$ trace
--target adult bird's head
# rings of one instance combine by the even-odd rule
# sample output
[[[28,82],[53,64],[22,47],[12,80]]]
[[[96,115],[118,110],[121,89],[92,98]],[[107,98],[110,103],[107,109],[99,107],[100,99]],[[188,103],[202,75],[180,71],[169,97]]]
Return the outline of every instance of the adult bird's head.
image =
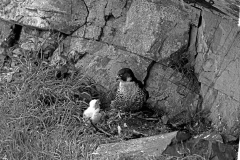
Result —
[[[136,80],[136,76],[135,78],[133,71],[131,69],[127,68],[122,68],[122,69],[118,71],[117,75],[117,79],[115,80],[119,81],[118,80],[122,81],[127,82],[135,81]]]

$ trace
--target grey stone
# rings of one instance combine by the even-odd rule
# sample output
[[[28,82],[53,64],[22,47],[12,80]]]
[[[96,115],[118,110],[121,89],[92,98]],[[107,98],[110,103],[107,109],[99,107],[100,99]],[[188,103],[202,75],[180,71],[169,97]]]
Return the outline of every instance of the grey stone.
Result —
[[[236,135],[234,136],[238,136],[240,130],[239,129],[239,109],[240,103],[229,96],[215,89],[209,87],[205,85],[202,86],[203,89],[202,93],[204,97],[203,107],[206,109],[210,110],[210,114],[209,117],[212,121],[213,127],[218,131],[222,133]]]
[[[178,132],[173,132],[169,133],[155,136],[136,139],[116,143],[108,144],[101,144],[93,154],[95,158],[93,159],[109,159],[113,160],[114,159],[118,160],[126,158],[131,155],[132,156],[137,160],[137,158],[141,157],[141,159],[146,159],[150,157],[151,156],[161,156],[162,153],[166,148],[172,141],[176,136]]]
[[[199,28],[198,35],[198,46],[197,50],[198,54],[196,59],[195,70],[199,75],[199,80],[201,83],[201,93],[203,97],[203,109],[208,109],[210,112],[210,117],[216,129],[222,132],[227,133],[235,134],[240,133],[236,126],[239,126],[239,117],[240,87],[240,77],[239,46],[240,38],[239,33],[239,29],[234,21],[224,19],[207,11],[203,11],[203,17],[202,24]]]
[[[108,0],[108,3],[106,7],[105,14],[106,15],[113,15],[115,19],[116,18],[117,18],[121,16],[124,8],[126,6],[127,0]]]
[[[102,28],[105,24],[105,9],[108,3],[108,0],[92,0],[90,1],[86,1],[86,4],[88,8],[89,12],[89,14],[87,18],[87,22],[86,26],[83,27],[84,32],[84,36],[83,37],[85,38],[98,40],[101,33]]]
[[[162,59],[167,58],[182,47],[188,44],[189,30],[189,24],[198,22],[199,14],[196,10],[189,8],[188,9],[191,14],[181,9],[179,4],[175,1],[169,1],[165,0],[160,3],[154,1],[150,2],[146,0],[138,0],[131,3],[129,8],[125,14],[124,11],[121,17],[109,20],[104,28],[102,40],[110,44],[125,47],[129,51],[148,58],[158,61]]]
[[[156,63],[151,70],[150,73],[147,85],[147,89],[149,92],[150,97],[148,101],[149,102],[150,102],[154,110],[161,114],[162,110],[166,113],[169,118],[171,118],[184,111],[189,111],[189,109],[194,113],[195,113],[197,104],[196,103],[198,96],[197,94],[190,90],[191,85],[187,86],[190,88],[188,88],[184,85],[188,83],[188,79],[183,79],[184,75],[179,73],[179,74],[173,73],[175,72],[171,68],[167,68],[158,63]]]
[[[213,0],[214,2],[213,7],[215,7],[226,14],[227,15],[222,15],[220,16],[225,16],[226,18],[230,18],[236,20],[238,20],[239,16],[239,1],[237,0],[223,0],[219,1],[217,0]]]
[[[106,31],[105,26],[106,28],[106,23],[112,19],[116,19],[122,16],[124,8],[126,4],[126,0],[121,0],[123,1],[117,0],[93,0],[91,1],[86,1],[86,4],[88,8],[89,12],[89,14],[87,18],[87,24],[80,28],[77,32],[82,32],[84,33],[80,36],[83,38],[98,40],[102,39],[102,34],[104,29]]]
[[[4,53],[4,48],[2,43],[4,43],[4,42],[9,35],[11,31],[11,26],[12,24],[2,20],[0,20],[0,45],[1,43],[0,50],[0,55]],[[1,61],[0,63],[2,63]]]
[[[21,1],[14,1],[9,0],[3,1],[0,5],[0,18],[4,19],[4,20],[13,22],[18,24],[23,25],[34,27],[41,29],[45,29],[49,30],[50,29],[57,30],[64,33],[69,34],[71,33],[83,25],[86,21],[87,13],[88,15],[87,9],[83,0],[72,0],[74,1],[68,0],[61,1],[49,0],[40,0],[42,1],[35,0],[25,1],[27,0]]]
[[[11,31],[11,25],[13,24],[2,20],[0,20],[0,44],[2,44],[2,43],[5,39],[6,38],[7,38]]]

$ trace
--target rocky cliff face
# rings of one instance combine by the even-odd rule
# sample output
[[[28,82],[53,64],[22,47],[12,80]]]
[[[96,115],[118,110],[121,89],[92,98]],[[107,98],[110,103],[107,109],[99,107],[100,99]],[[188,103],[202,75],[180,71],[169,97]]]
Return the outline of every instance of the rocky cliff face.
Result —
[[[237,1],[226,1],[182,0],[105,0],[57,1],[36,1],[32,0],[24,2],[7,1],[1,4],[0,16],[3,20],[24,26],[20,34],[19,48],[13,50],[14,55],[21,50],[33,50],[37,52],[42,46],[52,65],[65,64],[68,58],[77,57],[72,63],[79,71],[92,78],[107,90],[112,90],[116,86],[115,77],[118,70],[123,67],[128,67],[133,70],[137,78],[145,82],[147,89],[150,93],[149,106],[161,115],[166,115],[170,120],[179,115],[192,118],[202,111],[209,113],[206,117],[210,119],[217,130],[225,133],[238,134],[240,98],[239,37],[239,28],[237,24],[239,12]],[[7,23],[1,21],[2,39],[7,37],[6,33],[12,31]],[[55,34],[45,29],[56,30],[64,34]],[[46,31],[34,31],[28,27],[33,27]],[[6,51],[3,46],[2,54]]]
[[[195,71],[199,74],[198,79],[201,84],[201,93],[204,98],[203,107],[209,109],[211,112],[210,116],[217,128],[222,131],[227,132],[238,132],[239,110],[239,95],[240,91],[239,70],[239,28],[235,23],[228,20],[212,14],[211,12],[204,11],[202,15],[202,24],[199,28],[199,32],[197,50],[198,54],[196,58]]]

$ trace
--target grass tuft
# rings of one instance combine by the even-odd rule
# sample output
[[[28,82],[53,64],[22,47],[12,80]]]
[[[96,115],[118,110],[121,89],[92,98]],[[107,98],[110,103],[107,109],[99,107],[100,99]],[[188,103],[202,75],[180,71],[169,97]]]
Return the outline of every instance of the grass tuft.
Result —
[[[89,126],[84,125],[81,117],[84,109],[88,107],[88,101],[97,95],[101,95],[97,88],[97,85],[88,78],[83,76],[79,73],[73,74],[65,79],[59,80],[55,76],[58,71],[55,67],[51,67],[39,61],[33,60],[27,56],[15,61],[19,64],[10,82],[5,82],[0,84],[0,143],[0,159],[49,159],[91,159],[91,154],[100,143],[106,143],[114,140],[110,139],[99,133],[95,133]]]

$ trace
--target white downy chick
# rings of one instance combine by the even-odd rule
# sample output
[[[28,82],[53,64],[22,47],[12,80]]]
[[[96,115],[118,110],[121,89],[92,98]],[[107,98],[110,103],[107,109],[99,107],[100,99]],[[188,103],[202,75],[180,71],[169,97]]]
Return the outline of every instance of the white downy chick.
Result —
[[[94,99],[90,101],[89,106],[84,112],[83,114],[83,118],[86,119],[90,119],[94,125],[95,124],[98,123],[101,118],[102,114],[100,112],[100,103],[99,99]]]

